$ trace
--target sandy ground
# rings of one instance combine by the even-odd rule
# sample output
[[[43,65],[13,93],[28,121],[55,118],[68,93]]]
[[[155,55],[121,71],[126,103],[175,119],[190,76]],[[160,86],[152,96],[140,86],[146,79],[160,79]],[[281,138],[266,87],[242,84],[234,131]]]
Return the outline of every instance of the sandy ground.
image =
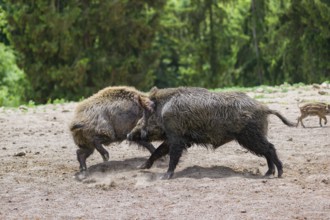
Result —
[[[262,176],[267,170],[266,160],[251,154],[234,142],[226,144],[215,151],[196,146],[189,149],[183,156],[177,168],[173,180],[159,180],[160,176],[167,170],[168,158],[158,162],[149,170],[140,170],[136,167],[144,162],[149,155],[148,151],[140,149],[135,145],[127,142],[115,143],[107,147],[110,154],[110,162],[102,162],[101,156],[95,152],[87,161],[91,176],[79,182],[74,176],[78,170],[78,164],[75,153],[76,149],[69,132],[68,125],[72,117],[76,103],[59,105],[49,105],[16,109],[0,108],[0,219],[330,219],[330,124],[319,128],[317,117],[309,117],[304,120],[306,127],[290,128],[286,126],[275,116],[269,116],[269,139],[275,146],[284,166],[283,178],[272,177],[266,178]],[[288,88],[262,89],[248,94],[267,104],[268,106],[281,112],[293,122],[300,114],[297,105],[297,99],[305,101],[321,101],[330,102],[330,88],[322,89],[328,94],[320,95],[318,89],[310,85],[298,88]]]

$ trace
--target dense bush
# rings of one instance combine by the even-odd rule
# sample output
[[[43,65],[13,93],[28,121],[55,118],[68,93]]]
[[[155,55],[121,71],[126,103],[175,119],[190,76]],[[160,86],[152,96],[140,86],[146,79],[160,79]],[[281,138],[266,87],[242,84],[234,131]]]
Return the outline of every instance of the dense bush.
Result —
[[[133,85],[141,89],[146,89],[152,86],[153,82],[152,71],[157,58],[155,52],[150,50],[157,27],[157,18],[160,10],[165,0],[151,1],[140,0],[130,1],[88,1],[64,0],[48,1],[40,0],[30,1],[17,0],[13,1],[7,1],[4,7],[7,11],[8,29],[10,42],[20,54],[19,65],[23,68],[34,92],[28,97],[38,102],[45,102],[50,99],[62,98],[71,99],[76,99],[82,96],[86,96],[105,86],[123,84]]]
[[[31,91],[25,98],[34,100],[38,103],[59,98],[74,100],[85,97],[106,86],[123,84],[134,86],[142,90],[146,90],[155,85],[159,87],[170,87],[182,85],[199,86],[211,88],[234,86],[277,85],[286,82],[293,84],[301,82],[306,83],[322,82],[330,79],[330,2],[325,0],[184,0],[137,0],[133,1],[125,0],[120,1],[58,0],[52,1],[36,0],[32,1],[14,0],[6,0],[0,4],[7,13],[6,20],[6,32],[0,31],[0,40],[9,43],[18,55],[17,62],[26,74],[27,79],[31,85]],[[13,94],[5,86],[1,93]]]
[[[15,57],[13,51],[9,47],[4,45],[5,44],[0,43],[0,106],[16,106],[20,104],[24,99],[26,90],[28,92],[28,88],[23,71],[18,68],[16,62]]]

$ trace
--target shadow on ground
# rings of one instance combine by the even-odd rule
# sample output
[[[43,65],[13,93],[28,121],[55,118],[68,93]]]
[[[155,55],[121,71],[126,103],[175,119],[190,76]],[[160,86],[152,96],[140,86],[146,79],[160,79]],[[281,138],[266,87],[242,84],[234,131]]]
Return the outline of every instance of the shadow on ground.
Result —
[[[95,174],[105,173],[118,173],[130,171],[136,171],[137,175],[139,173],[148,176],[148,179],[156,180],[161,178],[166,171],[168,166],[168,162],[163,160],[161,161],[156,161],[152,168],[144,170],[137,168],[146,161],[146,157],[139,157],[137,158],[132,158],[121,161],[110,161],[97,164],[93,165],[89,167],[86,173],[79,173],[79,172],[75,174],[77,180],[82,180],[86,178]],[[241,171],[236,171],[228,167],[222,166],[203,167],[199,166],[192,166],[184,169],[180,171],[175,172],[173,178],[184,178],[201,179],[206,178],[215,179],[233,177],[239,177],[255,179],[259,179],[266,178],[261,174],[257,174],[247,170]],[[161,168],[165,172],[157,172],[154,168]]]
[[[216,179],[234,177],[239,177],[255,179],[258,179],[267,178],[260,174],[253,174],[252,172],[246,171],[236,171],[228,167],[222,166],[203,167],[199,166],[191,166],[193,167],[188,167],[180,171],[175,172],[173,178],[173,179],[182,178],[203,179],[203,178]],[[162,177],[166,170],[162,173],[152,171],[152,167],[150,170],[141,170],[140,172],[144,173],[145,174],[150,175],[152,174],[159,177],[160,178]]]

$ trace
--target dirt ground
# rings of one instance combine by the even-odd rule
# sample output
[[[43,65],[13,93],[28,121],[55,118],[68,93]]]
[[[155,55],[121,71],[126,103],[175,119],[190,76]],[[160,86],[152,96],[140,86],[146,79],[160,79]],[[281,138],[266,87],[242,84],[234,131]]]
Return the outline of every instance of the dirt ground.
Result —
[[[161,175],[167,170],[168,158],[158,161],[150,170],[140,170],[136,167],[143,163],[149,155],[148,151],[140,149],[134,144],[126,142],[112,144],[106,147],[110,154],[110,162],[102,162],[101,156],[96,152],[87,160],[90,176],[83,180],[76,180],[75,175],[78,170],[78,163],[75,152],[76,148],[70,135],[68,128],[76,103],[47,105],[30,108],[23,107],[14,109],[0,108],[0,219],[330,219],[330,124],[319,128],[318,117],[308,117],[304,121],[306,127],[290,128],[285,125],[275,116],[270,116],[268,139],[273,143],[284,166],[283,178],[272,177],[268,178],[262,177],[267,169],[266,160],[249,153],[235,142],[228,143],[214,151],[197,146],[192,147],[183,155],[172,180],[160,180]],[[296,101],[322,101],[330,103],[330,85],[325,85],[324,89],[316,86],[262,88],[248,94],[267,104],[270,108],[278,110],[294,123],[300,114]]]

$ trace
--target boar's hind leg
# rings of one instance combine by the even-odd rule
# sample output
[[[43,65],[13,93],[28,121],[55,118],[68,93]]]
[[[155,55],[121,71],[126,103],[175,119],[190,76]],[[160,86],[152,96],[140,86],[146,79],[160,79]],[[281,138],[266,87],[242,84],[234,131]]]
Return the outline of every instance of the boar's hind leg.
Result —
[[[321,116],[321,118],[319,115],[319,123],[322,128],[322,123],[321,122],[323,118],[324,121],[324,125],[328,124],[327,123],[327,118],[325,116]]]
[[[278,177],[281,177],[283,173],[283,167],[282,163],[279,159],[277,155],[276,150],[273,144],[272,144],[268,142],[268,152],[264,155],[266,158],[268,164],[268,168],[269,167],[271,166],[269,164],[273,162],[274,163],[275,163],[278,173]],[[266,173],[265,175],[268,176],[272,174],[274,174],[274,170],[272,170],[269,168],[269,169]]]
[[[274,147],[266,138],[256,126],[249,126],[248,125],[249,129],[245,129],[238,134],[236,135],[236,139],[240,145],[257,155],[259,156],[263,156],[266,158],[268,166],[268,170],[265,175],[266,176],[273,175],[275,172],[275,165],[278,171],[278,178],[279,176],[280,178],[283,173],[283,168],[282,164],[277,155]]]
[[[95,148],[101,155],[103,159],[103,161],[108,161],[109,159],[109,154],[107,150],[103,147],[100,141],[96,140],[95,139],[94,144]]]
[[[86,160],[93,152],[95,150],[84,146],[78,146],[81,147],[77,150],[76,155],[77,153],[77,158],[80,164],[80,171],[83,172],[81,171],[86,171],[87,169]]]
[[[156,149],[145,163],[139,166],[140,169],[147,169],[151,168],[151,167],[156,160],[168,154],[169,152],[169,147],[166,141],[165,141]]]

